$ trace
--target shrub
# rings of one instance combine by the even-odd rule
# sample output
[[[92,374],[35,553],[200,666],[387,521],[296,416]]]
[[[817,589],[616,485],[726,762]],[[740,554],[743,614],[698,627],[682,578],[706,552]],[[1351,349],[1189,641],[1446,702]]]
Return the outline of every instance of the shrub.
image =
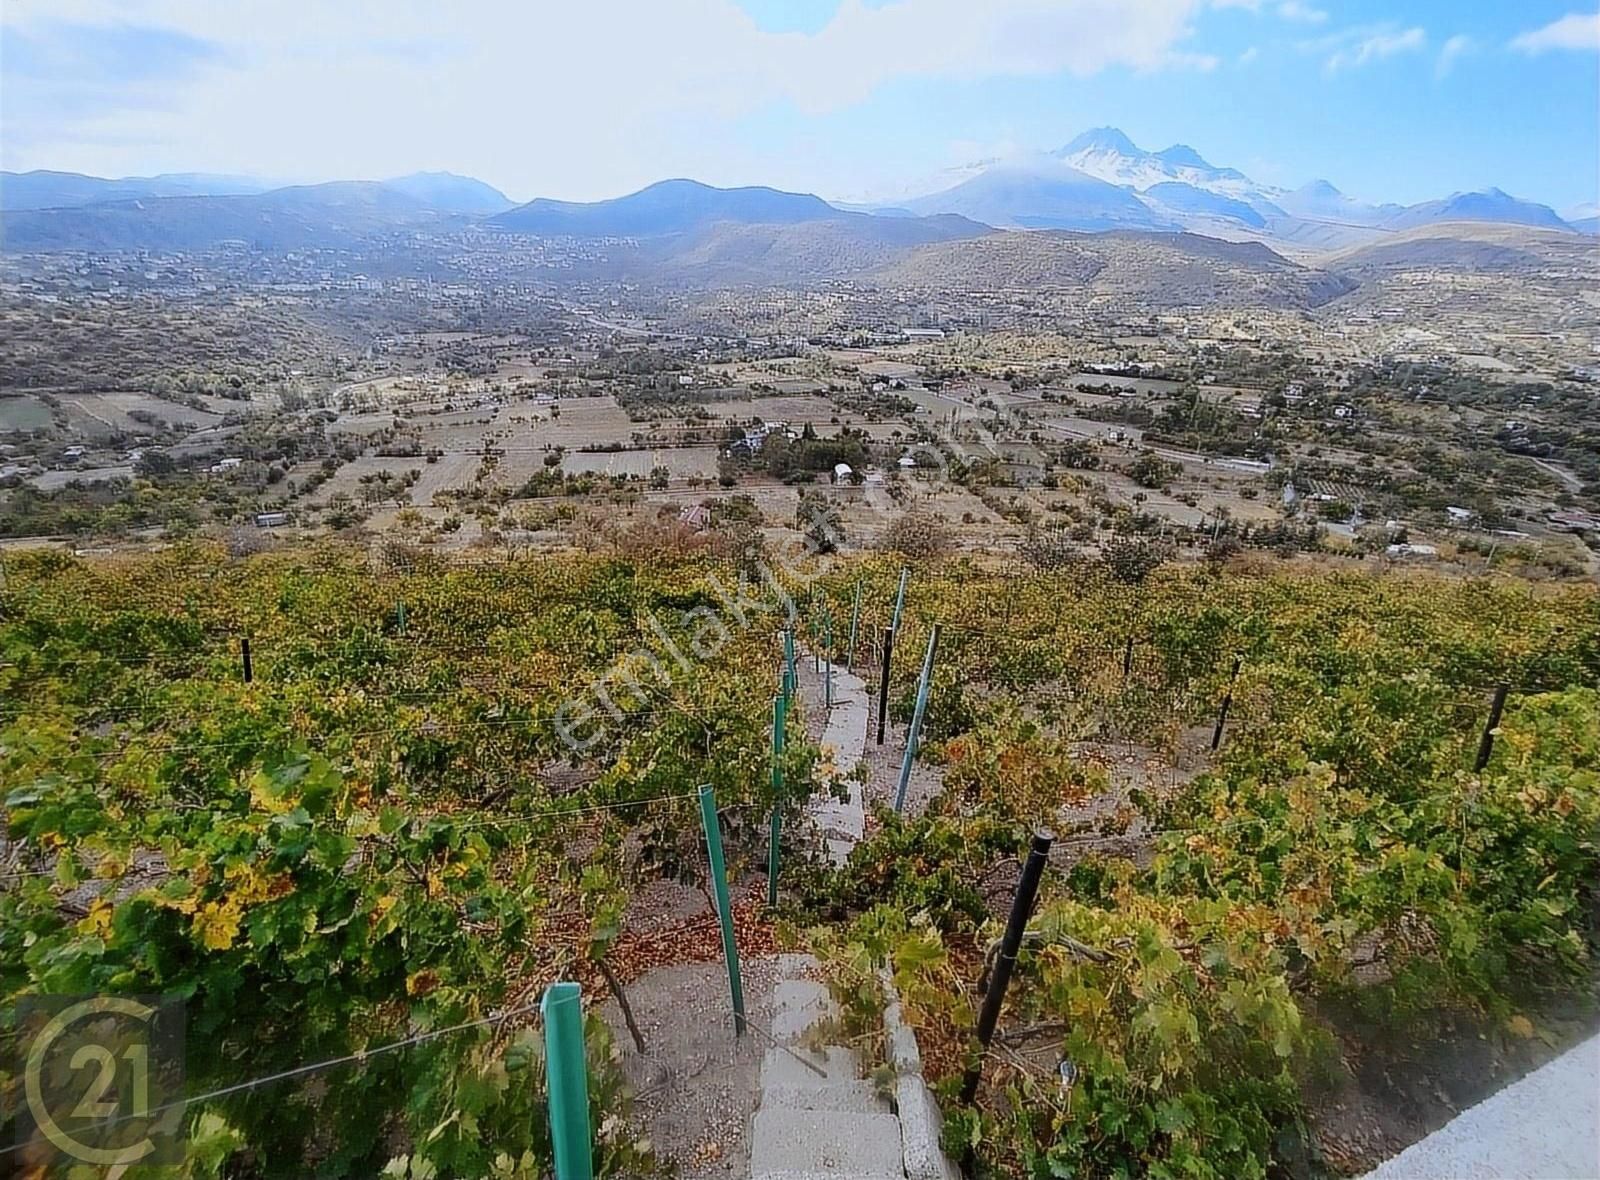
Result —
[[[903,513],[891,522],[881,541],[883,548],[913,559],[926,559],[944,555],[954,547],[954,535],[949,526],[940,518],[924,510],[914,509]]]

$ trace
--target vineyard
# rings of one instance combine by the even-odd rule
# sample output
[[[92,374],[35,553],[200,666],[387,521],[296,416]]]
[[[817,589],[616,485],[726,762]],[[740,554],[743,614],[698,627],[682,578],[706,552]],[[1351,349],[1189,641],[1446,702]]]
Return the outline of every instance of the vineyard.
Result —
[[[776,774],[771,727],[787,628],[872,678],[894,610],[900,567],[874,558],[768,569],[695,551],[388,566],[346,547],[282,551],[234,561],[201,546],[96,562],[43,553],[7,558],[0,598],[0,1003],[36,994],[176,995],[186,1003],[186,1092],[206,1095],[315,1061],[355,1056],[336,1073],[235,1090],[189,1105],[187,1161],[128,1175],[543,1178],[552,1165],[535,1001],[550,981],[577,978],[598,999],[666,962],[718,954],[713,931],[698,787],[713,788],[744,952],[804,942],[817,952],[853,1023],[871,1026],[879,965],[890,967],[944,1103],[947,1151],[992,1176],[1264,1176],[1340,1169],[1307,1121],[1308,1096],[1357,1041],[1428,1038],[1456,1015],[1526,1038],[1543,999],[1590,990],[1600,794],[1600,602],[1593,591],[1482,581],[1164,566],[1136,586],[1103,568],[1011,575],[964,563],[911,571],[889,662],[888,711],[898,755],[935,625],[939,628],[917,762],[935,781],[900,814],[880,805],[843,868],[830,869],[803,809],[835,772],[818,743],[814,700],[790,710]],[[1050,865],[975,1105],[958,1102],[986,959],[1033,828],[1054,831]],[[673,1169],[638,1134],[604,1021],[587,1022],[597,1174],[629,1177]],[[698,908],[678,931],[646,938],[640,903],[662,881],[686,890]],[[783,846],[777,906],[766,905],[771,831]],[[1486,716],[1501,685],[1505,712],[1485,745]]]

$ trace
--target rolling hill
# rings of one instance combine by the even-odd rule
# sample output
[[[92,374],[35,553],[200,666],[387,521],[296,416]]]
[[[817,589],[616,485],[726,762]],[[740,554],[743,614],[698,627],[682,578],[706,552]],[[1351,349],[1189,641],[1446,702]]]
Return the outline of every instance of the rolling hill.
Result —
[[[1383,275],[1430,270],[1457,270],[1474,274],[1529,275],[1553,271],[1574,276],[1592,268],[1594,243],[1570,231],[1483,222],[1461,222],[1424,225],[1385,236],[1380,240],[1334,253],[1323,262],[1327,270],[1367,280]]]
[[[642,243],[638,254],[622,264],[629,277],[663,283],[695,286],[790,285],[853,277],[890,265],[915,248],[931,244],[964,241],[995,233],[991,228],[957,216],[879,217],[863,214],[846,214],[837,217],[798,223],[758,223],[718,222],[683,234],[661,236]]]
[[[870,276],[885,286],[971,290],[1080,289],[1090,298],[1135,299],[1152,306],[1220,305],[1307,308],[1319,306],[1356,288],[1354,279],[1293,263],[1257,242],[1230,242],[1188,233],[1124,232],[1089,234],[1055,231],[997,233],[974,239],[933,244],[914,249]]]

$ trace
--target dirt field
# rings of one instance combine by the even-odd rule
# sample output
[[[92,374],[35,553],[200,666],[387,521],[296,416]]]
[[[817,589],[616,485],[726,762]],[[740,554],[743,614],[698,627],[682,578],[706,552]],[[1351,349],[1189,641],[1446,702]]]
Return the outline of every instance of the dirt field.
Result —
[[[47,471],[31,478],[27,481],[41,490],[48,491],[60,489],[75,481],[90,483],[121,478],[132,478],[134,468],[130,465],[110,466]]]
[[[626,474],[648,476],[656,466],[665,467],[673,480],[690,476],[713,477],[717,474],[718,450],[712,446],[700,447],[668,447],[616,452],[587,452],[569,451],[563,457],[562,468],[569,473],[596,472],[608,475]]]
[[[212,426],[222,420],[222,414],[193,408],[144,394],[132,393],[100,393],[96,394],[62,394],[61,401],[74,432],[88,439],[123,433],[131,434],[150,430],[149,426],[130,418],[130,411],[144,411],[172,424],[202,428]],[[237,408],[247,408],[241,403]]]

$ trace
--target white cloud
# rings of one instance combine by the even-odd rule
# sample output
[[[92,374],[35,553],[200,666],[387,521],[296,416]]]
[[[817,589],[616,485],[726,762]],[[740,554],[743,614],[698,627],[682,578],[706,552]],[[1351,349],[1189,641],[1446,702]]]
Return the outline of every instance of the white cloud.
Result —
[[[1600,13],[1573,13],[1558,19],[1540,28],[1522,33],[1510,42],[1511,47],[1529,53],[1539,53],[1550,50],[1600,51]]]
[[[1465,35],[1458,34],[1449,38],[1443,43],[1435,65],[1435,77],[1440,78],[1447,76],[1452,70],[1457,60],[1475,49],[1475,44],[1471,38]]]
[[[1239,64],[1249,64],[1257,59],[1259,55],[1259,49],[1255,46],[1250,46],[1239,54],[1238,60]]]
[[[1278,6],[1277,11],[1280,17],[1286,20],[1317,24],[1325,22],[1328,18],[1328,13],[1324,10],[1313,7],[1300,0],[1284,0]]]
[[[476,172],[523,195],[606,196],[659,176],[693,170],[724,182],[745,178],[725,133],[734,120],[778,107],[815,117],[849,109],[886,84],[905,79],[972,81],[995,77],[1090,76],[1107,69],[1214,68],[1216,58],[1187,49],[1203,0],[899,0],[870,7],[865,0],[846,0],[826,26],[814,33],[767,33],[731,0],[676,0],[669,4],[598,0],[577,4],[482,0],[231,0],[5,0],[5,29],[158,28],[213,44],[219,52],[164,82],[160,109],[102,100],[84,106],[33,104],[49,125],[29,126],[25,140],[40,157],[8,160],[8,165],[70,167],[107,173],[199,167],[280,176],[378,176],[424,167]]]
[[[1224,9],[1237,8],[1255,12],[1259,11],[1262,0],[1211,0],[1211,6],[1216,9]]]
[[[1346,30],[1315,42],[1305,43],[1312,48],[1332,51],[1325,63],[1325,71],[1331,75],[1346,69],[1355,68],[1402,53],[1419,51],[1426,46],[1426,33],[1420,26],[1406,29],[1386,25],[1361,27]]]

